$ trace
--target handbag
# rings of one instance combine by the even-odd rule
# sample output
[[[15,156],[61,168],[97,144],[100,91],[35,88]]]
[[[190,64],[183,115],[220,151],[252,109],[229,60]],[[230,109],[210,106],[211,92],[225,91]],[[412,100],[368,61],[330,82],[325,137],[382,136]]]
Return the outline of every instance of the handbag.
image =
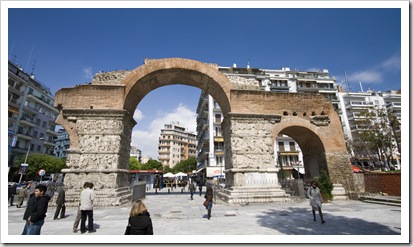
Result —
[[[206,200],[203,202],[203,206],[207,207],[208,205],[208,200]]]
[[[126,228],[124,235],[130,235],[131,231],[131,227],[129,224]]]

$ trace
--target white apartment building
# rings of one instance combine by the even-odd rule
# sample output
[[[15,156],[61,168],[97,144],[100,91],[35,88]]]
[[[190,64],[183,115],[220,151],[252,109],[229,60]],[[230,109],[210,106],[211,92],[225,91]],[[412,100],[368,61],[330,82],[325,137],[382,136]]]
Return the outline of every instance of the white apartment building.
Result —
[[[9,61],[8,66],[8,124],[9,146],[9,167],[12,166],[14,160],[20,156],[33,152],[48,154],[53,155],[55,145],[54,140],[58,134],[55,130],[56,126],[55,120],[59,113],[54,106],[54,98],[50,91],[50,89],[35,79],[34,75],[30,75],[22,70],[19,66]]]
[[[192,157],[196,158],[196,135],[187,131],[179,122],[173,122],[170,124],[165,124],[160,134],[158,147],[159,159],[163,166],[168,166],[172,168],[178,163],[182,161],[186,160]]]
[[[339,92],[338,94],[340,101],[340,108],[339,112],[343,128],[344,135],[348,142],[356,141],[360,138],[360,134],[368,128],[365,124],[366,113],[376,111],[379,109],[383,109],[394,116],[386,119],[397,119],[398,123],[394,123],[393,133],[394,143],[394,158],[397,162],[394,167],[399,170],[401,161],[400,158],[400,127],[395,125],[401,125],[401,92],[392,90],[384,93],[371,91],[363,92]],[[350,154],[352,158],[352,162],[367,168],[374,166],[371,154],[369,156],[363,149],[359,149],[355,150],[351,150]],[[378,161],[380,157],[375,157],[374,156]]]
[[[198,104],[197,111],[197,143],[198,141],[197,150],[197,172],[200,178],[225,178],[224,169],[225,169],[224,152],[224,142],[221,124],[223,120],[223,115],[220,107],[214,99],[204,91],[202,91]]]

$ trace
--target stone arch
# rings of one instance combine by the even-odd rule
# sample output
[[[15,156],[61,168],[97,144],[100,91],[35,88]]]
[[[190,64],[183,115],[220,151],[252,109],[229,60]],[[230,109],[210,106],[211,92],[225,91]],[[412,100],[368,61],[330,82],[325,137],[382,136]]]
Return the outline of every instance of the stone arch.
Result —
[[[125,85],[125,92],[124,109],[128,111],[132,115],[138,104],[147,94],[159,87],[167,85],[180,84],[192,86],[202,89],[212,96],[218,103],[222,110],[224,115],[231,111],[229,96],[230,91],[234,86],[223,74],[218,71],[218,66],[214,64],[208,64],[193,60],[180,58],[168,58],[166,59],[158,59],[154,60],[146,59],[144,65],[137,68],[121,81],[121,85]]]
[[[242,89],[237,89],[235,84],[219,71],[217,65],[180,58],[155,59],[147,59],[143,65],[131,71],[119,71],[97,74],[91,83],[59,90],[55,96],[55,105],[59,110],[60,114],[57,120],[69,133],[71,142],[67,160],[68,169],[61,170],[66,174],[65,180],[70,184],[67,195],[67,205],[77,205],[78,194],[85,180],[93,180],[100,206],[124,204],[130,200],[131,192],[128,180],[129,175],[128,164],[132,128],[136,123],[132,116],[139,102],[151,91],[166,85],[181,84],[197,87],[207,92],[218,102],[224,115],[222,126],[224,135],[226,188],[219,196],[222,200],[231,203],[287,201],[288,197],[278,184],[277,175],[278,170],[274,163],[274,144],[275,136],[284,133],[299,141],[305,146],[309,139],[317,140],[317,151],[306,150],[307,156],[328,168],[331,180],[335,183],[343,183],[347,189],[351,179],[351,170],[339,119],[330,102],[324,96],[308,94],[288,94]],[[309,160],[310,168],[314,162]]]

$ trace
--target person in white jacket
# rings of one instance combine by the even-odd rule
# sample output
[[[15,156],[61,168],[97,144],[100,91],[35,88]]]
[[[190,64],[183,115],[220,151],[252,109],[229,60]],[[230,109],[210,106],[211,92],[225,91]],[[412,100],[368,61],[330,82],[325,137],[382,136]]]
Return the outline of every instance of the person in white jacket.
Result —
[[[96,232],[96,231],[93,227],[93,206],[95,198],[95,194],[93,190],[93,183],[87,182],[85,182],[84,186],[84,190],[81,192],[80,197],[81,222],[81,227],[80,229],[82,234],[86,232],[86,219],[88,219],[88,231],[89,233]]]
[[[311,183],[311,187],[307,190],[307,195],[310,200],[310,204],[312,208],[313,220],[316,221],[315,211],[318,210],[322,224],[323,224],[327,221],[324,221],[322,211],[321,209],[322,205],[322,198],[321,193],[319,189],[316,181],[312,181]]]

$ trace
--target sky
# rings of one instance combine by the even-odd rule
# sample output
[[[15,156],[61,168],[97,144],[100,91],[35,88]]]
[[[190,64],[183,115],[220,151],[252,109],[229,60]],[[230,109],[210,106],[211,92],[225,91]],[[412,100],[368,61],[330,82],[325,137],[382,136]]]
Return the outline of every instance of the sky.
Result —
[[[400,2],[372,2],[362,5],[352,2],[342,5],[327,4],[317,5],[300,4],[300,8],[295,8],[297,4],[278,5],[274,2],[263,2],[220,5],[215,2],[208,5],[164,3],[166,8],[160,8],[156,2],[148,5],[134,3],[110,5],[106,9],[106,3],[89,5],[74,4],[68,5],[49,4],[45,7],[40,5],[11,2],[7,9],[2,6],[2,16],[6,15],[6,25],[2,21],[2,50],[8,50],[7,56],[2,55],[2,65],[6,58],[22,66],[24,70],[35,75],[38,80],[49,87],[54,95],[57,90],[89,82],[97,71],[132,70],[142,65],[145,58],[158,58],[181,57],[226,66],[246,67],[248,62],[252,68],[277,69],[284,67],[301,70],[328,69],[331,76],[346,89],[344,73],[346,72],[351,91],[361,91],[360,82],[364,90],[386,91],[391,89],[398,90],[402,84],[402,59],[408,48],[402,38],[402,30],[409,31],[402,23],[408,23],[408,16],[403,18]],[[133,115],[138,124],[133,128],[132,145],[142,150],[142,155],[158,159],[157,146],[161,127],[172,121],[178,121],[190,131],[196,132],[196,109],[201,90],[191,86],[173,85],[154,90],[141,101]]]

